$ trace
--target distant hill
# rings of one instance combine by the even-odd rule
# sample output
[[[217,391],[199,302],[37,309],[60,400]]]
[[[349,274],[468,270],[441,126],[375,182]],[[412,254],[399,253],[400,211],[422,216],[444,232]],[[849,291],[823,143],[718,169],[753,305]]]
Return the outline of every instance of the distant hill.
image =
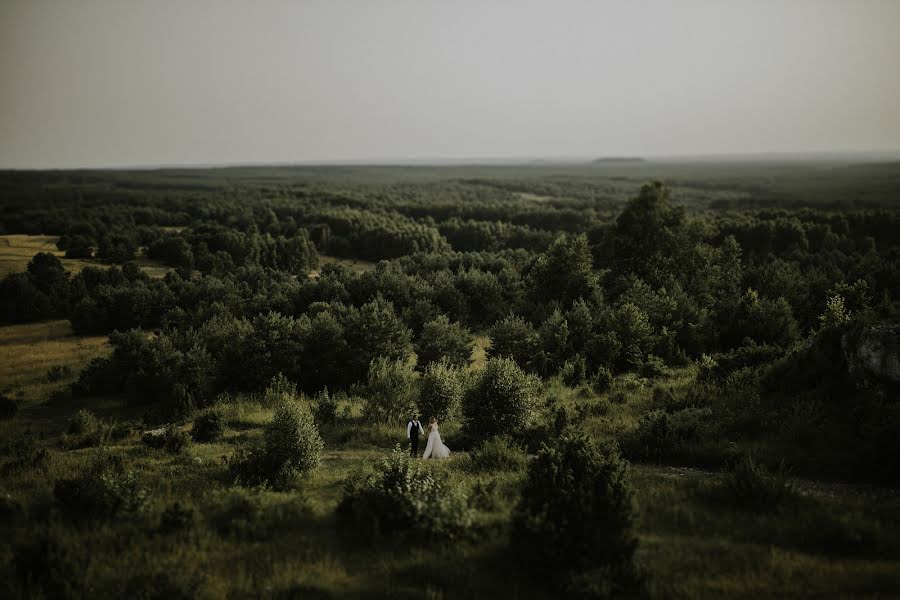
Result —
[[[590,164],[599,165],[612,165],[635,164],[647,163],[647,161],[640,157],[601,157],[593,160]]]

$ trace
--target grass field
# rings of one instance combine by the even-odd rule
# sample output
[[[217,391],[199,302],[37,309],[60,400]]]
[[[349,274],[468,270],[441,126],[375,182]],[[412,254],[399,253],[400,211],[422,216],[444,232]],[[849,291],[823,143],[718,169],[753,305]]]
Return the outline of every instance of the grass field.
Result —
[[[22,406],[33,406],[47,399],[50,393],[72,383],[77,377],[78,372],[93,358],[108,354],[109,348],[106,336],[79,336],[74,334],[68,321],[61,320],[21,325],[0,326],[0,390],[18,400]],[[48,377],[48,371],[55,366],[61,369],[58,375]]]
[[[496,505],[477,513],[486,535],[463,541],[425,539],[409,547],[383,540],[368,544],[334,514],[345,479],[356,470],[369,465],[405,439],[404,428],[362,423],[356,398],[340,400],[350,415],[322,431],[326,446],[321,466],[295,492],[251,491],[231,487],[223,461],[240,443],[258,438],[273,411],[256,399],[238,397],[221,406],[228,426],[221,442],[191,444],[182,454],[172,455],[144,446],[137,431],[111,444],[111,451],[123,454],[138,473],[152,501],[133,521],[107,523],[88,529],[51,519],[46,527],[91,557],[83,571],[96,597],[120,594],[130,573],[164,574],[169,583],[209,598],[301,597],[402,598],[537,598],[555,594],[538,578],[522,570],[510,556],[507,525],[524,473],[472,473],[465,453],[457,452],[446,462],[430,465],[470,492],[477,484],[493,480],[501,492]],[[900,540],[894,524],[900,522],[900,498],[896,492],[872,487],[794,480],[800,499],[794,506],[756,514],[721,502],[714,493],[724,476],[714,472],[649,464],[632,464],[631,476],[636,492],[640,563],[647,575],[647,596],[660,598],[781,597],[896,597],[900,592]],[[65,321],[0,328],[0,374],[4,387],[22,391],[22,411],[0,429],[4,441],[30,429],[42,432],[40,444],[51,452],[46,470],[0,474],[0,489],[39,513],[53,513],[52,484],[85,466],[96,449],[69,449],[63,436],[67,419],[84,404],[45,407],[42,403],[53,389],[71,380],[90,358],[108,352],[104,338],[73,336]],[[611,403],[608,414],[580,419],[573,424],[602,439],[631,426],[652,403],[648,386],[629,385],[625,403]],[[194,510],[198,519],[190,531],[173,534],[157,533],[163,509],[177,502]],[[544,392],[564,405],[605,400],[584,389],[572,389],[550,379]],[[103,420],[136,414],[118,401],[90,404]],[[60,382],[48,384],[45,371],[52,365],[68,366],[72,373]],[[690,385],[694,375],[690,369],[677,372],[667,383],[676,387]],[[452,449],[459,425],[450,421],[441,428]],[[12,560],[13,547],[0,544],[0,564]],[[481,363],[487,339],[480,335],[475,349]]]
[[[65,253],[56,247],[57,236],[31,235],[1,235],[0,240],[0,279],[11,273],[24,271],[34,255],[43,252],[51,253],[59,258],[68,272],[74,274],[89,266],[108,268],[108,264],[92,260],[64,258]],[[143,271],[152,277],[160,278],[173,269],[139,255],[134,261]]]

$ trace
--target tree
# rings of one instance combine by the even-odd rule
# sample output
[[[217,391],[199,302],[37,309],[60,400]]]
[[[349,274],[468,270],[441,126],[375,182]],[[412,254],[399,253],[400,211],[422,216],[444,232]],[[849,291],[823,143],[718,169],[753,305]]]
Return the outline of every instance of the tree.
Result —
[[[593,271],[593,261],[586,235],[581,234],[576,236],[565,235],[558,237],[538,260],[532,273],[532,295],[536,302],[542,303],[555,300],[565,307],[580,298],[587,299],[593,297],[598,287],[598,277]]]
[[[450,420],[456,417],[461,404],[464,389],[461,370],[445,360],[428,364],[423,374],[420,384],[418,406],[419,413],[425,418],[434,417],[441,421]]]
[[[486,352],[489,358],[504,357],[512,359],[521,367],[525,369],[531,368],[539,343],[537,333],[532,325],[517,315],[510,315],[498,322],[489,330],[490,345]]]
[[[470,362],[472,350],[472,336],[468,329],[457,323],[451,323],[446,315],[441,315],[435,319],[425,324],[422,333],[416,342],[415,347],[418,358],[418,365],[421,370],[442,359],[446,359],[449,364],[460,367],[467,366]]]
[[[600,567],[607,567],[620,577],[633,575],[633,556],[637,546],[633,500],[634,494],[628,476],[628,463],[622,459],[615,445],[605,444],[598,446],[584,436],[562,437],[553,447],[544,446],[529,466],[528,475],[512,519],[512,545],[523,552],[535,567],[554,572],[564,571],[577,572]]]
[[[378,357],[372,360],[369,370],[367,384],[365,390],[366,401],[364,412],[367,418],[371,421],[386,423],[399,423],[411,415],[415,407],[412,394],[412,386],[414,375],[412,367],[401,360],[391,360],[385,357]]]
[[[527,374],[513,361],[507,358],[491,358],[464,397],[463,413],[466,430],[475,438],[500,434],[521,435],[534,419],[537,406],[540,381],[535,375]]]
[[[612,237],[612,262],[615,270],[622,273],[633,273],[656,287],[662,286],[670,273],[678,272],[679,257],[683,254],[685,215],[684,208],[671,205],[669,189],[660,182],[642,186],[639,196],[629,201],[616,220]]]

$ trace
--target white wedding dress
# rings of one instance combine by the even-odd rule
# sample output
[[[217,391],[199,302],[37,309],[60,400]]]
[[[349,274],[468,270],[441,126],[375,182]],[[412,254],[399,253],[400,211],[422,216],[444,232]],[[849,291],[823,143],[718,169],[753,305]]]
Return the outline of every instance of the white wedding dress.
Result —
[[[450,450],[443,442],[438,431],[438,426],[435,424],[430,426],[430,431],[425,451],[423,455],[423,459],[434,458],[449,458],[450,454]]]

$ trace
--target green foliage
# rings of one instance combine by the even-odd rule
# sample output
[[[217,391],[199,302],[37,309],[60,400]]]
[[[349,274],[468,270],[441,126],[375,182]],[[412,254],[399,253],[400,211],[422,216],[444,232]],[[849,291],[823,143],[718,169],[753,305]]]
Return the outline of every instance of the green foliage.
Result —
[[[477,374],[471,388],[465,394],[463,404],[463,413],[466,429],[473,438],[503,434],[516,436],[521,435],[534,419],[537,406],[540,381],[536,376],[527,374],[512,360],[505,358],[493,358],[488,360],[483,370]]]
[[[600,394],[605,393],[611,389],[614,379],[612,372],[607,367],[599,367],[591,377],[590,380],[591,385],[595,393]]]
[[[184,532],[192,530],[196,525],[197,519],[195,509],[191,506],[184,506],[180,502],[176,501],[165,508],[160,517],[159,532],[165,534]]]
[[[32,591],[40,590],[47,598],[58,598],[64,600],[76,600],[84,597],[87,589],[87,577],[86,572],[90,557],[82,547],[64,538],[56,528],[48,528],[16,546],[14,553],[15,572],[22,589]]]
[[[442,361],[430,364],[423,373],[419,387],[418,412],[426,419],[433,416],[441,422],[454,419],[458,414],[464,393],[463,372],[443,359]]]
[[[50,455],[48,450],[40,444],[35,435],[30,432],[11,439],[3,446],[3,455],[6,461],[3,467],[4,474],[40,471],[46,472]]]
[[[554,300],[565,306],[580,298],[592,298],[598,286],[598,279],[593,270],[592,257],[586,235],[569,236],[564,235],[557,238],[546,251],[537,260],[532,273],[532,293],[536,302],[541,303]]]
[[[538,340],[537,333],[532,326],[519,316],[510,315],[492,326],[489,332],[490,346],[487,350],[487,355],[492,358],[506,357],[512,359],[522,368],[529,368],[538,349]]]
[[[523,470],[527,461],[527,457],[524,451],[509,436],[500,435],[486,439],[469,453],[471,468],[477,472],[483,472],[494,473],[507,471],[516,472]]]
[[[142,435],[142,439],[145,444],[151,448],[158,449],[173,454],[177,454],[185,451],[191,442],[191,435],[186,431],[182,430],[173,424],[169,424],[164,428],[146,432]]]
[[[640,375],[645,378],[650,379],[660,379],[665,377],[668,375],[669,371],[664,362],[660,357],[650,354],[646,358],[640,369]]]
[[[712,414],[709,408],[694,408],[690,407],[669,414],[663,410],[653,410],[641,416],[636,429],[623,436],[622,448],[627,457],[662,462],[676,458],[694,442],[701,438],[701,434],[707,430]]]
[[[338,407],[337,399],[328,392],[327,388],[324,388],[316,395],[313,406],[313,414],[316,425],[320,428],[333,425],[337,422],[338,416],[337,405]]]
[[[464,367],[469,364],[472,350],[472,336],[468,329],[457,323],[450,323],[446,315],[442,315],[425,324],[422,333],[416,342],[415,347],[418,358],[417,362],[420,369],[424,369],[429,365],[443,359],[453,366]]]
[[[753,511],[771,511],[780,508],[796,499],[796,493],[789,479],[783,460],[776,471],[770,470],[747,454],[730,469],[725,474],[723,491],[730,500]]]
[[[374,537],[381,535],[422,535],[435,540],[458,538],[467,533],[472,525],[472,517],[466,497],[459,487],[452,485],[444,478],[426,469],[423,462],[409,457],[408,453],[398,445],[390,455],[382,459],[373,472],[357,474],[346,481],[344,491],[338,509],[340,515],[358,527],[366,535]]]
[[[634,520],[634,493],[628,477],[628,466],[614,445],[597,445],[583,436],[563,436],[553,448],[545,446],[530,464],[520,500],[513,515],[511,542],[533,566],[553,572],[568,571],[578,572],[603,566],[619,570],[624,576],[633,572],[633,557],[637,544]]]
[[[220,410],[215,408],[210,408],[203,411],[194,418],[191,435],[194,441],[206,443],[220,440],[223,436],[225,431],[225,420],[224,416]]]
[[[378,357],[372,361],[365,390],[365,398],[364,415],[370,422],[393,423],[400,423],[410,415],[414,409],[413,390],[414,371],[409,364],[401,360],[391,360],[385,357]]]
[[[819,317],[819,321],[822,327],[840,327],[849,323],[851,317],[851,313],[845,306],[845,301],[843,297],[839,295],[830,296],[826,304],[825,311]]]
[[[312,415],[308,408],[291,395],[285,395],[276,408],[272,420],[265,426],[262,443],[240,447],[228,461],[229,470],[236,483],[247,486],[267,485],[277,489],[289,489],[301,478],[307,476],[319,465],[323,444]]]
[[[148,499],[147,493],[140,484],[136,473],[127,467],[122,457],[100,450],[94,455],[89,466],[73,479],[58,479],[54,486],[54,495],[61,509],[73,518],[106,520],[133,514],[144,507]]]

